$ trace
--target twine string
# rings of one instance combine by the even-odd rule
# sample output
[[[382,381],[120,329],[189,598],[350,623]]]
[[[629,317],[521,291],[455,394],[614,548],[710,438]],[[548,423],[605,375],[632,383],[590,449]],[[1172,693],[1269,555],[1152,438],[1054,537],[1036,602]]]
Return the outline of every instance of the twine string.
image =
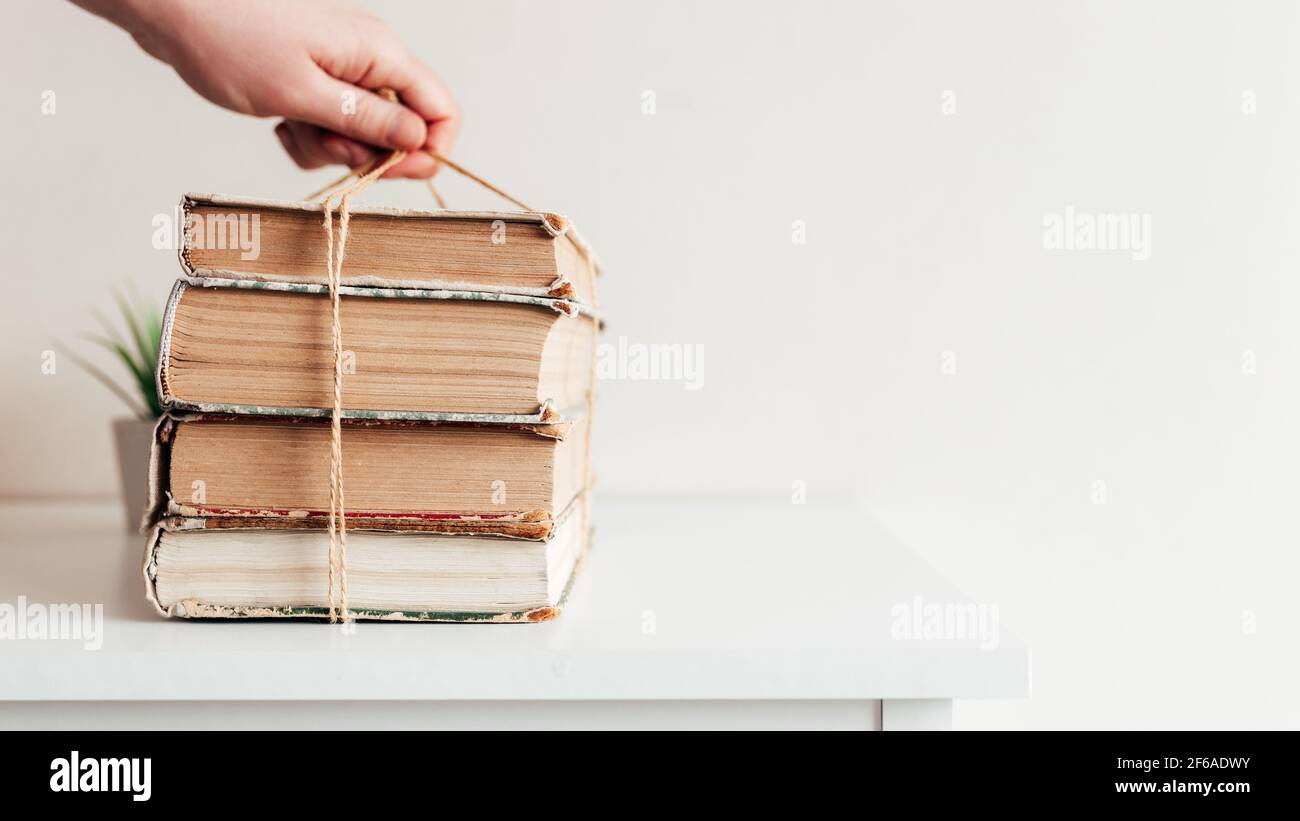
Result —
[[[329,615],[331,623],[352,621],[347,599],[346,521],[341,434],[343,364],[340,284],[345,255],[350,213],[350,198],[361,192],[404,157],[405,152],[395,151],[386,159],[363,172],[347,187],[329,194],[322,203],[324,229],[327,237],[326,250],[327,275],[331,302],[331,330],[333,361],[333,397],[331,419],[330,504],[329,518],[328,593]],[[339,215],[338,241],[334,239],[333,217],[336,201]]]
[[[376,158],[345,174],[306,198],[312,200],[322,197],[323,225],[326,235],[326,266],[331,308],[331,336],[333,360],[333,396],[331,417],[330,508],[328,520],[329,546],[327,574],[329,617],[331,623],[350,622],[352,618],[348,604],[345,500],[341,436],[343,363],[340,290],[350,216],[349,204],[352,197],[362,192],[405,157],[407,152],[396,150],[383,159]],[[584,531],[590,531],[591,464],[590,455],[596,360],[593,344],[587,396],[586,443],[585,447],[581,515]],[[536,210],[481,177],[431,149],[424,150],[437,161],[526,211]],[[441,209],[446,210],[446,202],[431,180],[426,180],[427,187]],[[379,95],[396,102],[396,93],[383,89]],[[336,208],[339,222],[337,242],[334,230],[334,217]]]
[[[444,165],[494,193],[525,211],[532,211],[536,210],[473,172],[458,164],[431,148],[427,148],[422,150],[437,162]],[[367,176],[380,164],[380,160],[371,160],[357,168],[349,171],[306,197],[308,201],[320,198],[352,180]],[[446,210],[448,205],[431,178],[425,181],[428,189],[441,209]],[[393,152],[400,153],[405,157],[405,152]]]

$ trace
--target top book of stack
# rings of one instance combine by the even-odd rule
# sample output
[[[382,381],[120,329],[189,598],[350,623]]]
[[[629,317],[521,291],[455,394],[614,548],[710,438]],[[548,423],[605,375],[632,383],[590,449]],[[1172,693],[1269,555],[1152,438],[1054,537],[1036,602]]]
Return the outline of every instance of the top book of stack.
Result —
[[[587,306],[595,306],[595,278],[601,269],[590,248],[565,217],[551,213],[432,211],[353,206],[341,282],[344,286],[425,289],[525,295],[571,300]],[[319,204],[188,193],[182,200],[185,228],[180,257],[187,275],[210,278],[317,284],[326,284],[326,243]]]

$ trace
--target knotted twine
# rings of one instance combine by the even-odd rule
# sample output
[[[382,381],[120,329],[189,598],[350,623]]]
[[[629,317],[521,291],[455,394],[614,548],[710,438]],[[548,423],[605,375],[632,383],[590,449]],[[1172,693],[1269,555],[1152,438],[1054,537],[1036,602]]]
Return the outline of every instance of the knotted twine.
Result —
[[[331,333],[334,364],[331,422],[331,437],[328,585],[329,618],[331,623],[352,621],[347,596],[346,520],[342,455],[342,379],[344,369],[340,314],[340,288],[350,215],[349,208],[351,197],[363,191],[407,156],[404,150],[396,150],[381,160],[377,159],[349,172],[305,199],[312,200],[322,196],[323,226],[327,237],[326,256],[327,278],[331,303]],[[593,345],[587,396],[583,494],[581,506],[584,539],[590,523],[590,456],[596,359]],[[486,180],[431,149],[424,149],[432,158],[500,196],[525,211],[535,210]],[[445,201],[431,180],[426,180],[427,187],[441,209],[446,209]],[[334,211],[337,206],[339,227],[337,243],[334,236]],[[396,103],[396,93],[386,89],[378,93]]]

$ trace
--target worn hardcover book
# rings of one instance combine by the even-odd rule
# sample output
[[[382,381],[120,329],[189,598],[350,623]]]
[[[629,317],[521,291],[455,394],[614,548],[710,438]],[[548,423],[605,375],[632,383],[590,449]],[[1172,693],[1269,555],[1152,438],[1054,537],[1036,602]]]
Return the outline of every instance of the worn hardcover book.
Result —
[[[583,496],[588,437],[586,419],[577,418],[553,425],[522,425],[360,420],[343,420],[342,445],[348,524],[351,529],[496,535],[525,539],[550,539],[557,525]],[[151,461],[150,494],[151,521],[179,517],[187,519],[186,529],[243,529],[317,530],[327,526],[329,505],[330,425],[327,419],[206,414],[163,417],[158,426]]]
[[[559,524],[552,538],[543,541],[432,533],[349,531],[347,543],[348,608],[352,618],[377,620],[525,622],[546,621],[558,615],[590,538],[580,515],[571,511]],[[190,618],[321,618],[328,615],[328,592],[323,570],[327,562],[327,542],[318,532],[262,529],[213,530],[193,529],[183,520],[167,520],[149,534],[144,570],[148,598],[163,615]]]
[[[342,403],[346,417],[547,424],[584,405],[590,386],[599,321],[588,308],[572,300],[499,293],[343,287],[341,291],[341,322],[344,341]],[[331,308],[325,285],[184,277],[176,283],[164,314],[158,377],[159,395],[165,407],[184,410],[305,416],[327,415],[333,403],[334,360],[331,347]]]
[[[343,285],[510,293],[565,298],[592,305],[599,265],[591,250],[566,217],[540,212],[464,212],[380,208],[352,205]],[[265,200],[206,194],[187,194],[181,201],[183,228],[180,256],[185,272],[196,276],[321,284],[326,282],[326,243],[319,204]]]
[[[159,397],[168,414],[158,424],[152,455],[144,573],[148,599],[165,615],[188,618],[334,618],[336,603],[351,618],[413,621],[540,622],[557,616],[589,545],[590,423],[599,317],[595,292],[599,263],[567,218],[540,212],[453,212],[351,207],[336,314],[327,279],[327,245],[321,205],[189,194],[182,201],[181,277],[164,312],[157,377]],[[346,552],[326,535],[334,493],[345,492]],[[342,369],[340,440],[332,439],[336,365]],[[341,453],[343,486],[330,471],[333,454]],[[335,334],[343,340],[341,359],[333,351]]]

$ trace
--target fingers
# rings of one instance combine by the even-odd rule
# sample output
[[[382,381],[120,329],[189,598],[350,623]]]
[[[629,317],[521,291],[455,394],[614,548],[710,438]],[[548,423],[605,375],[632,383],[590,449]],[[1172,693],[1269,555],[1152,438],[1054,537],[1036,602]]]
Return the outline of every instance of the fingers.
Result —
[[[410,54],[390,30],[381,28],[370,32],[355,49],[322,48],[314,53],[309,72],[314,75],[312,82],[300,82],[297,87],[306,89],[310,96],[333,102],[350,93],[355,105],[353,114],[338,116],[337,105],[314,116],[296,116],[375,146],[413,151],[426,146],[446,155],[451,152],[460,129],[461,113],[459,106],[441,79],[424,63]],[[368,92],[387,88],[396,92],[401,104],[390,103]],[[425,130],[419,131],[408,126],[410,120],[394,112],[413,113]],[[303,108],[311,107],[304,99]]]
[[[441,79],[423,62],[411,55],[392,31],[382,25],[363,33],[355,48],[341,49],[331,45],[317,50],[313,54],[315,65],[326,75],[344,83],[373,91],[384,88],[395,90],[402,103],[428,124],[445,123],[445,134],[453,136],[460,118],[459,106]],[[390,146],[414,149],[420,146],[412,145]]]
[[[288,85],[287,121],[276,129],[286,150],[303,169],[335,163],[356,167],[370,158],[369,148],[404,149],[409,155],[385,173],[385,177],[430,178],[438,171],[438,164],[423,149],[430,148],[445,156],[451,153],[461,126],[461,111],[442,81],[425,65],[392,41],[376,38],[375,46],[341,59],[319,56],[300,81]],[[371,90],[391,87],[399,96],[399,104],[385,100]]]
[[[288,118],[319,126],[367,145],[390,149],[418,150],[425,144],[428,130],[424,120],[408,107],[388,101],[371,92],[334,78],[317,69],[310,74],[311,79],[298,84],[289,94],[285,112]]]
[[[312,169],[334,164],[339,164],[354,168],[362,165],[372,158],[373,152],[367,147],[355,141],[307,123],[292,121],[282,121],[275,129],[277,135],[286,151],[301,168]]]
[[[431,122],[428,126],[428,135],[426,141],[426,146],[434,150],[444,157],[450,157],[453,153],[455,143],[461,128],[461,120],[459,114],[453,119],[447,119]]]
[[[409,155],[384,174],[384,178],[395,178],[399,177],[425,179],[432,177],[436,171],[437,163],[425,152],[416,152]]]
[[[366,81],[396,90],[401,102],[417,113],[427,124],[428,132],[424,145],[446,156],[451,153],[461,125],[461,112],[459,106],[439,77],[421,61],[404,52],[398,53],[389,52],[376,64]]]
[[[276,126],[275,131],[286,151],[298,166],[304,169],[314,169],[330,165],[343,165],[354,169],[360,167],[375,157],[374,152],[366,146],[308,123],[285,121]],[[431,178],[437,170],[437,163],[426,153],[420,151],[409,154],[385,173],[383,178]]]
[[[312,129],[312,133],[319,133],[322,147],[334,160],[354,168],[364,165],[373,158],[374,152],[369,147],[348,138],[311,126],[304,125],[305,128]]]

